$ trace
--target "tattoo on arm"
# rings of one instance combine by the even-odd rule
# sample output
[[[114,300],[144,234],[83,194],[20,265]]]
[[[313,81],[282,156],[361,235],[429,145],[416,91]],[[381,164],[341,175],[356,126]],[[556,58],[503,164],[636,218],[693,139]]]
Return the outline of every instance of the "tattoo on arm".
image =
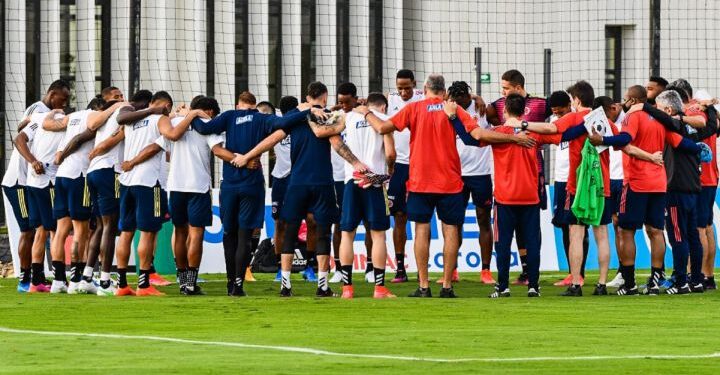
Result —
[[[358,162],[359,161],[355,155],[352,152],[348,146],[344,143],[340,143],[339,146],[336,146],[335,149],[338,154],[339,155],[350,164],[354,164]]]

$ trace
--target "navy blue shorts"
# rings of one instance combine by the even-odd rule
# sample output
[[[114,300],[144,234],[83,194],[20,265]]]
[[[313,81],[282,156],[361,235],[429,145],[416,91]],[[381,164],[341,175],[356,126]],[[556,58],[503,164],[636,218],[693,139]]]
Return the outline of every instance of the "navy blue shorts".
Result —
[[[564,209],[564,218],[565,222],[569,225],[582,225],[575,216],[571,208],[573,204],[575,195],[567,193],[566,196],[566,201]],[[604,208],[600,221],[599,225],[609,225],[612,221],[612,212],[611,214],[612,206],[610,202],[611,198],[605,197]]]
[[[26,187],[30,212],[29,217],[30,228],[36,228],[42,226],[45,230],[52,231],[56,231],[56,220],[53,214],[54,188],[51,182],[47,187],[44,188]]]
[[[409,192],[408,197],[407,206],[408,220],[421,223],[430,223],[434,210],[437,210],[438,217],[443,223],[451,225],[460,225],[464,223],[465,215],[465,205],[462,192],[449,194],[433,193],[421,193]]]
[[[565,216],[565,207],[567,195],[567,189],[566,191],[567,183],[565,182],[554,182],[554,191],[552,212],[553,212],[552,224],[556,227],[561,227],[568,224],[567,220]]]
[[[232,187],[221,185],[220,192],[220,215],[223,226],[225,230],[242,229],[253,229],[262,228],[263,224],[265,209],[265,189],[263,185],[239,187]]]
[[[621,197],[618,218],[618,226],[623,229],[632,230],[640,229],[646,224],[658,229],[664,229],[665,220],[666,194],[657,192],[651,193],[645,193],[633,192],[627,184],[623,186],[623,191]]]
[[[709,186],[704,186],[699,196],[697,210],[697,223],[698,227],[706,227],[712,225],[714,217],[713,213],[716,193],[717,187]]]
[[[115,172],[114,168],[104,168],[90,172],[87,176],[92,202],[97,205],[97,213],[102,216],[106,216],[118,213],[120,204],[120,184],[118,178],[119,174]]]
[[[406,185],[409,178],[409,165],[405,164],[397,163],[394,166],[394,172],[389,182],[388,191],[387,191],[391,214],[399,213],[407,213],[407,200],[408,196],[406,188]]]
[[[472,197],[473,204],[478,208],[491,209],[493,204],[493,187],[491,175],[482,175],[480,176],[463,176],[462,179],[464,185],[463,190],[463,196],[466,207],[470,198]]]
[[[343,201],[345,190],[345,182],[341,181],[335,181],[334,184],[335,193],[336,197],[337,205],[340,211],[342,211],[343,205]]]
[[[73,220],[85,221],[89,220],[92,214],[91,197],[89,191],[86,177],[82,176],[72,179],[73,178],[58,177],[56,178],[53,214],[56,220],[69,217]]]
[[[372,187],[365,189],[359,187],[352,181],[345,183],[344,194],[345,198],[341,212],[340,230],[348,232],[356,230],[362,220],[369,230],[384,231],[390,228],[389,209],[386,192],[384,187]]]
[[[329,225],[337,222],[339,218],[339,210],[337,203],[334,184],[326,185],[290,185],[283,204],[283,209],[281,213],[281,218],[288,222],[299,222],[307,217],[307,213],[312,213],[316,222],[321,225]]]
[[[277,178],[273,177],[272,184],[271,198],[272,212],[272,216],[275,221],[279,219],[283,204],[287,190],[287,188],[289,181],[289,176],[283,178]]]
[[[187,224],[194,227],[204,227],[212,225],[212,199],[210,191],[206,193],[178,192],[172,190],[170,193],[169,206],[172,223],[178,226],[183,226]]]
[[[33,229],[30,224],[29,215],[29,208],[27,200],[27,191],[25,187],[17,184],[12,187],[1,186],[6,198],[12,207],[13,213],[17,223],[21,232],[27,232]]]
[[[119,225],[121,231],[132,231],[139,230],[145,232],[159,232],[168,215],[167,208],[167,198],[166,193],[158,183],[155,187],[139,186],[127,186],[121,185],[120,210],[120,218]]]
[[[611,205],[611,211],[610,211],[613,216],[618,214],[623,187],[623,180],[610,180],[610,190],[611,196],[609,201],[605,201]]]

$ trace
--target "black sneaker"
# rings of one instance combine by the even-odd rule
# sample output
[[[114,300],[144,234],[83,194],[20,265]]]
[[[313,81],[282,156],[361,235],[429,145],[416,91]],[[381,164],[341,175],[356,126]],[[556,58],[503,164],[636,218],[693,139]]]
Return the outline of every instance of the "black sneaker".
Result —
[[[230,280],[227,280],[226,287],[227,285],[227,295],[230,296],[232,295],[233,288],[234,286],[234,282]]]
[[[326,298],[329,297],[334,297],[335,295],[333,291],[328,286],[328,289],[324,290],[322,288],[318,287],[316,291],[316,297]]]
[[[439,298],[457,298],[457,297],[454,292],[453,288],[442,288],[440,292]]]
[[[568,287],[566,291],[561,294],[561,296],[574,297],[581,297],[582,295],[582,286],[573,284]]]
[[[248,295],[244,292],[244,290],[242,286],[234,286],[232,291],[230,295],[236,297],[244,297]]]
[[[680,295],[692,293],[689,286],[686,282],[684,285],[680,286],[675,285],[667,289],[666,289],[665,293],[671,295]]]
[[[652,296],[656,296],[660,294],[660,289],[658,285],[654,285],[648,284],[648,286],[644,289],[643,294],[646,295]]]
[[[409,297],[422,298],[431,298],[432,296],[431,290],[428,286],[428,288],[422,288],[418,287],[415,291],[408,296]]]
[[[527,294],[527,296],[531,298],[540,297],[540,294],[539,289],[533,288],[529,288]]]
[[[593,295],[608,295],[608,293],[607,288],[605,284],[596,284],[595,288],[592,294]]]
[[[502,298],[509,297],[511,296],[510,289],[508,288],[503,289],[505,290],[500,291],[496,285],[495,290],[495,291],[491,293],[488,297],[491,298]]]
[[[705,290],[716,290],[717,288],[717,286],[714,277],[710,278],[705,278],[703,282],[703,283]]]
[[[638,295],[639,293],[637,286],[633,286],[632,288],[629,288],[625,285],[621,286],[616,292],[616,294],[621,296],[626,295]]]
[[[702,282],[699,283],[690,285],[690,289],[692,293],[704,293],[705,290]]]
[[[206,295],[206,294],[199,285],[195,285],[192,289],[185,287],[185,293],[183,293],[183,294],[191,296],[198,295]]]
[[[288,288],[282,287],[280,293],[280,297],[292,297],[292,292],[291,288]]]
[[[407,274],[405,270],[398,270],[395,275],[391,282],[394,283],[403,283],[408,282],[408,278]]]

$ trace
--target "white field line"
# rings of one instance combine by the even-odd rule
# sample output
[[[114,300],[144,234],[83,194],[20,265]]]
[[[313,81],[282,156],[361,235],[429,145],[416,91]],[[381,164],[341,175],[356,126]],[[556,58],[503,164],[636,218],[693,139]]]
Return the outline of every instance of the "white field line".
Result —
[[[283,346],[249,344],[233,342],[195,340],[156,336],[89,333],[29,330],[0,327],[0,332],[10,334],[22,334],[94,338],[151,341],[184,344],[270,350],[339,357],[407,361],[446,363],[477,362],[519,362],[542,361],[585,361],[608,360],[647,359],[667,360],[680,359],[699,359],[720,358],[720,352],[705,354],[673,355],[649,354],[590,356],[561,356],[486,358],[442,358],[407,356],[372,354],[362,354],[335,352],[303,347]]]

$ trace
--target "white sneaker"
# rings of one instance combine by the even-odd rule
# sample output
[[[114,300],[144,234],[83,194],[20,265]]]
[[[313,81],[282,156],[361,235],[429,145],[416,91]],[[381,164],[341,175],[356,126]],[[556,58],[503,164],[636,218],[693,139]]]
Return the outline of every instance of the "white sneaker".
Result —
[[[67,290],[67,294],[83,294],[84,292],[80,290],[80,282],[74,282],[70,281]]]
[[[365,281],[368,283],[374,284],[375,282],[374,276],[374,272],[366,272],[365,275]]]
[[[342,276],[341,272],[337,271],[335,272],[334,272],[332,276],[328,282],[331,283],[338,283],[342,282]]]
[[[114,296],[116,290],[115,286],[111,284],[108,288],[98,287],[96,293],[97,296]]]
[[[92,282],[88,282],[82,279],[79,283],[78,288],[78,292],[81,294],[96,294],[97,292],[97,288]]]
[[[619,288],[623,286],[625,282],[621,273],[617,273],[613,280],[607,283],[606,286],[609,287],[615,288]]]
[[[52,285],[51,286],[50,293],[53,294],[67,293],[68,289],[65,283],[61,281],[53,281]]]

